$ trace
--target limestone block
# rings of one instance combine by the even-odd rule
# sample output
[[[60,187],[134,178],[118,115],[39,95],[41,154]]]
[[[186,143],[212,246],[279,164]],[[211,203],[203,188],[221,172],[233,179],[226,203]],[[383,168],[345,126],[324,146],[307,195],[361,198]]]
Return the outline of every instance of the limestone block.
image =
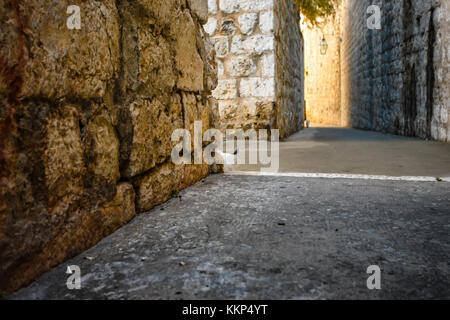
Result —
[[[88,169],[94,176],[94,185],[110,184],[114,184],[120,179],[119,166],[119,141],[110,116],[107,109],[103,108],[100,114],[94,116],[92,120],[88,124],[86,129],[87,135],[87,154],[89,162]]]
[[[275,69],[274,54],[270,53],[272,54],[266,54],[262,56],[261,63],[261,72],[263,77],[273,77],[275,74]]]
[[[180,74],[177,84],[177,88],[187,91],[202,91],[204,88],[203,84],[204,72],[204,65],[202,60],[198,53],[196,37],[197,37],[197,28],[192,19],[188,11],[184,11],[179,18],[179,23],[174,25],[175,34],[177,35],[176,50],[176,62],[177,68]]]
[[[217,14],[218,10],[217,5],[217,0],[208,0],[208,10],[210,14]]]
[[[237,28],[233,19],[226,19],[222,21],[221,30],[221,32],[227,35],[234,35],[236,31]]]
[[[206,32],[210,36],[214,36],[215,32],[216,33],[218,25],[217,19],[215,18],[210,17],[207,22],[203,27]]]
[[[121,2],[120,8],[121,16],[123,21],[122,32],[122,49],[123,75],[121,79],[120,88],[123,96],[128,92],[139,92],[140,96],[147,97],[152,97],[156,93],[171,91],[176,84],[178,76],[175,60],[174,50],[170,48],[174,45],[170,41],[161,35],[153,35],[150,25],[152,20],[141,21],[136,12],[137,8],[131,3],[125,2]],[[155,10],[149,10],[154,14],[162,17],[160,23],[171,21],[169,13],[165,12],[165,9],[157,10],[153,8]],[[174,21],[173,25],[170,23],[170,28],[176,29],[179,25],[179,21]]]
[[[136,198],[137,212],[141,213],[147,211],[160,204],[170,199],[175,192],[181,189],[181,185],[184,175],[184,165],[175,165],[170,161],[158,167],[154,170],[140,177],[133,182],[136,190]]]
[[[257,13],[245,13],[240,15],[238,19],[239,25],[240,30],[242,34],[248,35],[252,34],[255,28],[258,17]]]
[[[219,4],[220,10],[227,14],[232,13],[244,11],[260,11],[273,8],[273,0],[220,0]]]
[[[240,86],[240,95],[243,97],[271,97],[275,96],[275,87],[273,78],[248,78],[246,79],[241,79]]]
[[[202,121],[202,133],[209,129],[210,125],[211,115],[211,109],[208,103],[203,103],[201,96],[197,96],[191,93],[182,93],[183,108],[184,120],[184,128],[190,131],[192,139],[194,136],[194,125],[195,121]],[[192,144],[193,146],[193,139]]]
[[[218,70],[218,76],[220,80],[224,75],[224,67],[222,61],[218,60],[217,62]]]
[[[237,97],[237,87],[236,80],[234,79],[230,79],[228,80],[220,80],[219,79],[217,88],[213,91],[213,95],[215,98],[220,100],[233,99]]]
[[[230,120],[235,120],[238,118],[239,110],[240,109],[238,104],[233,101],[220,100],[218,105],[218,109],[221,120],[229,121]]]
[[[243,55],[245,56],[233,56],[228,58],[225,63],[225,67],[229,75],[234,77],[249,76],[256,72],[256,65],[251,57]]]
[[[218,37],[214,37],[213,40],[215,44],[215,49],[217,57],[222,57],[226,56],[229,52],[229,48],[228,37],[224,36],[220,36]]]
[[[119,39],[120,35],[117,9],[114,0],[96,1],[83,2],[81,30],[69,30],[67,23],[68,16],[66,12],[69,3],[65,1],[47,0],[43,1],[31,0],[20,6],[19,14],[22,20],[26,21],[26,30],[20,30],[15,16],[8,20],[1,20],[1,30],[7,30],[16,23],[17,28],[4,39],[8,43],[2,43],[2,50],[14,49],[16,57],[23,56],[18,68],[23,67],[23,82],[20,87],[19,97],[24,98],[35,97],[39,96],[46,99],[52,99],[70,96],[80,97],[84,99],[103,97],[109,84],[113,84],[119,72]],[[24,38],[19,35],[26,34]],[[13,63],[14,59],[7,62]]]
[[[133,102],[129,106],[121,108],[119,120],[123,124],[119,126],[119,130],[121,137],[121,161],[127,164],[122,173],[124,177],[133,177],[151,169],[156,165],[165,162],[170,155],[174,145],[171,141],[171,135],[174,129],[183,128],[181,103],[179,101],[179,97],[174,97],[172,103],[167,107],[156,99],[151,100],[143,99],[139,99]]]
[[[60,199],[72,194],[81,194],[83,187],[83,178],[86,172],[84,161],[83,148],[80,134],[79,121],[79,115],[75,107],[71,105],[66,105],[49,116],[48,123],[46,129],[46,146],[43,155],[43,161],[45,173],[45,184],[50,204],[54,204]]]
[[[259,55],[265,52],[274,50],[274,37],[269,35],[257,35],[246,37],[237,35],[232,38],[231,52],[237,54],[248,54],[250,53]]]
[[[196,15],[199,20],[200,23],[203,24],[208,20],[208,0],[188,0],[188,5],[192,12]]]
[[[266,34],[270,34],[273,33],[274,21],[273,11],[265,11],[267,12],[262,12],[260,13],[259,22],[259,26],[261,31]]]
[[[182,188],[186,188],[196,183],[200,180],[204,178],[209,175],[210,171],[210,169],[209,165],[205,164],[193,164],[189,165],[185,165],[184,168],[184,173],[183,182],[181,186]]]
[[[202,58],[206,61],[206,90],[211,91],[215,89],[217,85],[219,73],[218,67],[218,63],[216,60],[216,53],[214,49],[214,46],[210,38],[204,35],[202,40],[204,44],[206,57]]]
[[[113,200],[104,204],[99,207],[98,212],[99,216],[102,218],[102,225],[100,230],[97,230],[101,237],[106,236],[112,233],[122,226],[129,222],[136,214],[135,205],[135,194],[132,184],[123,182],[117,185],[117,190]]]

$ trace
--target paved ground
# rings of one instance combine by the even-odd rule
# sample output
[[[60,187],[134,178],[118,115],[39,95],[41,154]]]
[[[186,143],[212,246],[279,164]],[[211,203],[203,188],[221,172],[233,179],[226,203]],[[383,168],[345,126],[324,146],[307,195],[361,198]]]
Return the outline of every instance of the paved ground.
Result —
[[[450,178],[450,144],[391,135],[374,132],[343,128],[321,127],[316,127],[303,130],[280,143],[280,172],[322,173],[359,174],[397,176],[427,176],[445,178]],[[245,171],[258,171],[260,166],[239,166],[234,170]]]
[[[175,198],[164,205],[137,217],[130,223],[83,254],[57,267],[34,283],[11,297],[17,299],[35,298],[58,299],[228,299],[243,298],[247,299],[426,298],[450,298],[450,184],[446,182],[421,182],[326,179],[214,175],[181,193],[181,199]],[[80,265],[82,274],[82,290],[69,291],[66,287],[66,268],[70,265]],[[382,290],[371,291],[366,288],[366,270],[369,265],[380,265]],[[369,146],[377,142],[369,141]]]

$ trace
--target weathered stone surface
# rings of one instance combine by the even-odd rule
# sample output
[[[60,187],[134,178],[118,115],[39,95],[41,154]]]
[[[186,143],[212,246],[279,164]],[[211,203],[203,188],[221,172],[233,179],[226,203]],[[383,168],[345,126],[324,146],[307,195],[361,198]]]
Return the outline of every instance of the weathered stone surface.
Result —
[[[46,186],[50,204],[53,204],[71,194],[81,194],[83,187],[83,179],[85,174],[84,155],[79,126],[79,115],[75,107],[70,106],[63,106],[59,112],[55,112],[50,115],[46,128],[46,144],[42,159],[45,170],[45,186]]]
[[[281,138],[288,137],[303,128],[304,98],[303,39],[299,26],[299,16],[295,5],[290,1],[276,1],[273,12],[274,18],[275,52],[274,56],[275,64],[275,91],[277,107],[276,108],[276,126],[280,131],[279,133]]]
[[[274,40],[273,36],[263,35],[257,35],[245,37],[238,35],[233,37],[231,47],[231,52],[237,54],[247,54],[245,53],[257,54],[259,55],[265,52],[274,50]]]
[[[345,0],[342,4],[334,20],[330,20],[322,31],[305,29],[306,42],[312,45],[306,48],[307,90],[307,109],[312,120],[320,120],[334,124],[409,136],[448,141],[450,137],[448,133],[450,127],[448,122],[450,89],[449,63],[448,56],[449,38],[444,36],[449,33],[450,27],[448,20],[450,6],[448,1],[436,0],[387,1],[383,0],[369,1]],[[367,9],[371,4],[382,8],[381,30],[371,30],[367,25],[368,19]],[[328,53],[318,59],[318,34],[327,34],[326,39],[329,45]]]
[[[115,185],[120,178],[119,165],[119,140],[114,127],[110,114],[108,114],[108,110],[104,108],[100,114],[95,116],[89,123],[86,130],[87,134],[87,139],[86,144],[88,147],[88,153],[87,151],[89,162],[88,169],[94,176],[94,183],[99,184],[107,183]]]
[[[193,146],[194,132],[194,127],[195,121],[202,121],[202,134],[210,128],[211,120],[211,106],[209,105],[207,100],[203,101],[203,98],[197,95],[197,96],[191,93],[183,93],[182,97],[184,117],[184,128],[190,131],[192,139],[192,144]]]
[[[236,57],[231,57],[226,60],[225,66],[229,75],[237,77],[248,76],[249,76],[253,75],[256,71],[256,66],[251,57],[247,56],[234,56]]]
[[[163,105],[158,99],[150,100],[139,99],[130,104],[129,109],[124,111],[128,113],[131,120],[129,125],[132,129],[132,136],[129,142],[124,148],[128,148],[129,152],[122,150],[122,153],[129,154],[125,159],[127,164],[123,171],[124,176],[130,178],[150,170],[158,164],[165,162],[170,155],[174,145],[171,141],[171,133],[176,129],[183,127],[181,106],[176,98],[169,106]],[[125,129],[121,129],[123,138],[126,135]]]
[[[275,129],[283,126],[288,127],[283,133],[288,135],[301,128],[300,118],[302,113],[303,100],[302,95],[303,78],[298,74],[302,67],[302,46],[300,32],[298,26],[298,19],[293,18],[296,14],[293,2],[289,0],[276,1],[268,0],[249,1],[227,0],[219,1],[221,13],[210,12],[210,19],[224,22],[231,21],[239,24],[239,29],[229,28],[216,32],[214,39],[216,48],[219,79],[219,84],[212,94],[218,103],[218,110],[214,114],[216,126],[221,130],[232,129],[270,128]],[[279,20],[287,20],[274,26],[275,16]],[[273,35],[276,31],[278,39]],[[276,75],[275,69],[280,70]],[[283,91],[284,86],[289,89]]]
[[[17,28],[24,28],[19,32],[25,32],[26,36],[23,41],[2,43],[2,47],[22,49],[16,46],[27,46],[23,53],[23,83],[20,89],[19,97],[28,98],[38,96],[49,99],[58,99],[64,97],[79,97],[85,99],[103,97],[109,85],[113,84],[119,70],[118,66],[119,58],[119,19],[114,0],[84,2],[82,8],[82,30],[69,30],[66,25],[67,16],[66,9],[72,3],[68,1],[45,0],[45,1],[30,0],[19,8],[17,14],[21,21]],[[14,24],[13,20],[2,20],[2,31],[4,24]],[[2,3],[2,10],[9,10],[14,11],[11,6],[7,7]]]
[[[258,17],[258,13],[244,13],[239,16],[238,20],[241,33],[248,35],[252,34],[255,28]]]
[[[223,34],[230,35],[234,35],[236,31],[237,28],[233,19],[226,19],[222,21],[221,27],[221,31]]]
[[[218,26],[218,22],[216,18],[209,18],[206,24],[203,26],[205,31],[207,32],[209,36],[214,36],[215,32],[216,33]]]
[[[68,1],[38,0],[26,1],[0,0],[0,160],[0,290],[12,291],[29,282],[53,266],[85,250],[133,218],[136,204],[157,203],[167,198],[136,183],[139,192],[136,200],[133,183],[153,173],[152,180],[161,181],[166,177],[166,165],[176,173],[173,181],[162,192],[170,193],[201,179],[210,170],[201,166],[188,172],[188,180],[184,181],[184,167],[177,169],[170,167],[171,135],[174,129],[192,127],[194,120],[202,120],[205,130],[210,126],[212,107],[207,98],[217,83],[217,70],[213,47],[200,25],[206,21],[206,1],[189,1],[188,7],[185,0],[83,1],[78,3],[81,10],[81,30],[69,30],[66,25]]]
[[[219,36],[221,37],[217,37],[213,38],[214,43],[215,45],[215,49],[217,57],[223,57],[227,55],[229,51],[229,49],[228,38],[223,36]]]
[[[216,61],[216,53],[214,49],[214,45],[209,37],[208,37],[202,33],[202,37],[201,40],[204,44],[205,49],[202,58],[205,62],[205,73],[206,77],[205,82],[205,88],[208,92],[214,90],[218,84],[219,68],[218,64]]]
[[[266,34],[270,34],[273,33],[274,23],[274,18],[273,11],[267,11],[265,12],[261,12],[259,18],[259,26],[261,31]]]
[[[176,58],[177,68],[180,73],[177,85],[178,88],[187,91],[202,91],[204,88],[204,63],[198,54],[196,36],[197,28],[192,19],[188,11],[184,11],[179,18],[179,23],[174,25],[174,32],[177,36],[176,49]]]
[[[238,96],[237,95],[237,85],[236,80],[231,79],[229,80],[219,80],[218,85],[214,91],[213,92],[214,97],[215,97],[222,100],[233,99]]]
[[[112,201],[106,203],[101,206],[98,211],[99,214],[102,218],[102,226],[105,230],[99,235],[98,240],[107,235],[113,232],[131,220],[136,215],[135,204],[135,193],[133,187],[130,183],[126,183],[122,182],[117,185],[117,191],[115,196]]]
[[[266,78],[268,79],[260,78],[250,78],[246,79],[241,79],[240,86],[240,95],[243,97],[273,97],[275,94],[275,87],[273,78]]]
[[[173,41],[171,34],[161,34],[162,30],[170,30],[173,22],[173,17],[167,12],[168,8],[172,8],[174,12],[171,14],[180,14],[180,10],[175,7],[174,0],[169,1],[165,7],[163,1],[159,0],[155,2],[154,7],[150,6],[144,0],[140,6],[128,1],[121,1],[119,7],[121,18],[123,22],[122,29],[122,64],[123,72],[120,81],[120,97],[124,98],[128,92],[133,92],[145,97],[151,97],[156,94],[162,95],[173,89],[177,83],[178,77],[177,65],[175,62],[175,53],[173,49]],[[152,19],[146,18],[145,14],[156,17]],[[147,12],[141,9],[147,8]]]
[[[217,0],[208,0],[208,10],[209,14],[217,14],[218,10],[217,4]]]
[[[209,175],[210,171],[210,167],[209,166],[205,164],[197,165],[191,164],[193,165],[185,165],[184,168],[184,177],[182,185],[183,188],[186,188],[196,183],[200,180],[204,178]]]
[[[188,5],[191,10],[199,20],[200,23],[203,24],[207,22],[208,18],[208,0],[188,0]]]
[[[137,211],[142,212],[150,210],[155,206],[169,200],[177,191],[181,189],[184,176],[184,165],[175,165],[170,162],[168,162],[137,179],[134,183],[136,189],[137,199]]]
[[[273,4],[274,0],[220,0],[220,8],[223,12],[228,14],[243,11],[259,11],[273,8]]]
[[[261,61],[261,75],[264,77],[273,77],[275,74],[275,67],[274,54],[270,53],[272,54],[267,54],[262,56]]]

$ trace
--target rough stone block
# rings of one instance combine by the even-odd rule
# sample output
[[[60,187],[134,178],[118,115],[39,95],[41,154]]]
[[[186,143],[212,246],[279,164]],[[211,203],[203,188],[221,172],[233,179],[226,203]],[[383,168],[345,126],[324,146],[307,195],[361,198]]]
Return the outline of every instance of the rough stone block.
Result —
[[[274,50],[274,37],[267,35],[257,35],[245,37],[238,35],[232,38],[231,52],[237,54],[255,54],[259,55],[265,52]]]
[[[227,59],[225,63],[225,67],[228,75],[235,77],[249,76],[253,75],[256,71],[256,66],[252,58],[248,56],[232,56]]]
[[[275,97],[275,87],[273,78],[249,78],[247,79],[241,79],[240,86],[240,95],[243,97]]]
[[[261,31],[266,34],[272,34],[273,32],[274,22],[274,18],[273,11],[265,11],[267,12],[262,12],[260,13],[259,22],[259,26]]]
[[[121,157],[122,163],[127,163],[121,174],[125,177],[133,177],[151,169],[156,165],[165,162],[170,155],[174,145],[171,141],[171,135],[174,130],[183,127],[179,97],[175,96],[171,104],[167,107],[155,98],[154,100],[138,99],[129,105],[121,110],[119,119],[122,123],[119,129],[123,143],[121,145]]]
[[[217,4],[217,0],[208,0],[208,10],[210,14],[217,14],[218,12]]]
[[[241,33],[247,35],[251,35],[253,32],[255,28],[257,21],[258,17],[257,13],[244,13],[239,16],[238,20]]]
[[[230,36],[235,34],[237,28],[235,24],[234,19],[228,18],[230,19],[225,19],[222,21],[221,30],[222,33]]]
[[[218,81],[218,85],[214,91],[213,92],[213,96],[217,99],[224,100],[229,99],[233,99],[237,97],[237,85],[236,80],[232,79],[228,79],[230,80],[220,80]]]
[[[216,33],[218,25],[217,19],[210,17],[207,22],[203,27],[206,32],[210,36],[214,36],[215,32]]]
[[[221,58],[226,56],[229,52],[229,48],[228,37],[224,36],[220,36],[218,37],[214,37],[213,40],[215,45],[215,49],[217,57]]]
[[[22,82],[19,94],[20,98],[41,97],[47,99],[56,99],[73,96],[85,99],[100,98],[104,96],[108,86],[114,83],[119,71],[119,19],[114,0],[84,2],[81,30],[69,30],[66,24],[68,17],[65,13],[69,4],[65,1],[45,0],[46,1],[31,0],[20,6],[18,14],[21,20],[26,22],[26,29],[21,30],[16,16],[1,21],[1,29],[6,31],[12,26],[16,25],[16,29],[4,39],[8,43],[2,43],[2,51],[14,48],[14,56],[23,58],[15,69],[23,68]],[[4,7],[1,11],[14,11]],[[9,60],[5,64],[13,63],[15,59]]]
[[[194,14],[196,15],[199,20],[200,23],[203,24],[208,20],[208,0],[188,0],[189,7]]]
[[[274,54],[270,53],[272,54],[267,54],[262,56],[261,63],[261,73],[263,77],[273,77],[275,74],[275,67]]]
[[[89,162],[88,167],[89,172],[94,176],[93,183],[95,185],[99,185],[110,184],[115,185],[120,178],[119,165],[119,140],[107,109],[103,108],[100,114],[94,116],[92,120],[88,124],[86,129],[87,135],[87,153]]]
[[[147,211],[153,208],[153,207],[169,200],[175,192],[181,189],[184,176],[184,165],[175,166],[171,161],[169,161],[150,172],[137,179],[133,183],[135,187],[137,200],[136,201],[137,206],[136,210],[140,213]]]
[[[43,157],[43,162],[45,170],[45,183],[49,199],[49,203],[53,204],[69,195],[82,194],[83,190],[83,180],[86,170],[84,163],[84,158],[83,147],[80,134],[79,121],[79,115],[77,109],[71,105],[66,105],[59,110],[52,113],[49,118],[46,129],[46,145]]]
[[[177,84],[177,88],[187,91],[202,91],[204,88],[204,65],[202,60],[198,53],[197,46],[197,28],[188,12],[185,10],[179,18],[179,23],[174,25],[175,34],[177,35],[176,50],[176,62],[177,68],[180,74]]]
[[[219,6],[221,11],[228,14],[243,11],[259,11],[273,8],[273,0],[220,0],[220,4]]]

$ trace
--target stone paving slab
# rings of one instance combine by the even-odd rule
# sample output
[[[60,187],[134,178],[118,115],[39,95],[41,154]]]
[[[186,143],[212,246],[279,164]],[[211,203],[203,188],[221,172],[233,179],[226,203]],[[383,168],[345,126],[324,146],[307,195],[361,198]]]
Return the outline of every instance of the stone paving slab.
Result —
[[[383,133],[345,128],[323,127],[313,127],[299,132],[280,142],[280,172],[348,174],[358,174],[400,176],[427,176],[445,178],[450,176],[450,143],[446,143],[434,141],[427,141],[415,138],[397,136]],[[233,171],[259,171],[260,165],[241,165],[233,167]]]
[[[173,198],[167,203],[135,218],[132,222],[103,240],[98,245],[47,273],[27,288],[21,290],[10,297],[14,299],[315,299],[450,298],[450,184],[446,182],[375,181],[351,179],[328,179],[213,175],[180,193],[181,198]],[[66,270],[68,265],[79,265],[82,275],[82,290],[68,290],[66,286]],[[380,265],[382,290],[369,291],[366,286],[368,265]]]

